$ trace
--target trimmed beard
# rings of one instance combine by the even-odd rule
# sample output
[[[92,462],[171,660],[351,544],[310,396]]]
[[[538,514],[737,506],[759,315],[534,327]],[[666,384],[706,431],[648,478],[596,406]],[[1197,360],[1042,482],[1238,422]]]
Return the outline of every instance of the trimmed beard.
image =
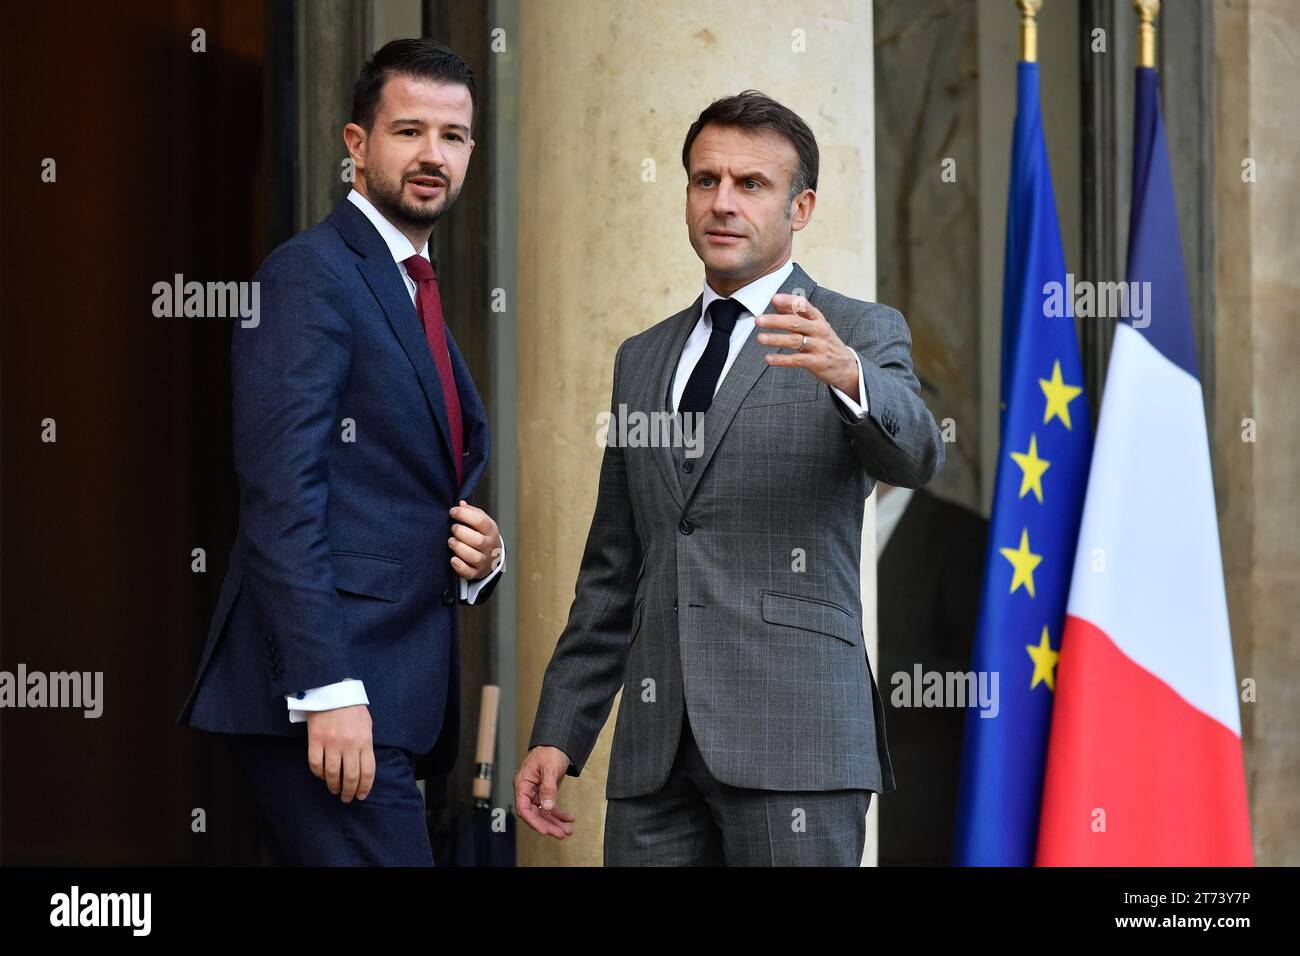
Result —
[[[368,176],[367,183],[370,200],[389,221],[397,225],[420,229],[432,229],[440,217],[452,208],[458,198],[460,189],[453,190],[448,176],[440,173],[436,176],[444,182],[444,199],[441,206],[431,211],[426,207],[412,205],[404,196],[405,178],[400,179],[393,188],[390,180]],[[413,174],[419,176],[434,176],[424,171]]]

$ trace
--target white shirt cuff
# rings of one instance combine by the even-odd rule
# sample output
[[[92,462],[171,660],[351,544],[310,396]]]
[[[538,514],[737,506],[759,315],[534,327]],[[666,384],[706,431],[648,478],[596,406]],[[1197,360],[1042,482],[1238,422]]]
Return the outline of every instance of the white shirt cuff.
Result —
[[[290,721],[294,723],[305,722],[307,712],[337,709],[343,707],[369,703],[362,680],[356,679],[345,679],[345,680],[305,691],[296,695],[286,695]]]
[[[856,418],[861,419],[866,416],[868,404],[865,393],[865,382],[862,369],[861,359],[856,350],[851,350],[858,365],[858,397],[856,401],[852,399],[839,389],[831,386],[832,392]]]
[[[502,572],[505,568],[506,552],[504,540],[502,537],[500,561],[494,569],[485,577],[471,582],[463,578],[459,578],[460,599],[468,604],[473,605],[482,589],[487,584]]]

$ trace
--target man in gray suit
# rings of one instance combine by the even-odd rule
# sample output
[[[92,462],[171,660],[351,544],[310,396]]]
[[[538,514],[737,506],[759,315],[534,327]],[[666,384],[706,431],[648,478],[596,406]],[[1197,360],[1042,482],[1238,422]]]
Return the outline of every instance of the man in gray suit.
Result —
[[[705,271],[703,292],[690,307],[624,342],[615,356],[611,415],[595,510],[567,624],[547,670],[526,759],[515,780],[517,812],[534,830],[560,838],[571,834],[574,817],[555,806],[562,777],[580,774],[620,687],[624,688],[608,768],[605,865],[858,865],[871,793],[894,789],[882,704],[865,652],[859,586],[863,505],[877,479],[905,487],[918,487],[939,473],[944,447],[912,371],[909,329],[898,311],[822,289],[791,259],[793,234],[809,224],[816,200],[818,152],[811,130],[795,113],[753,90],[713,102],[689,129],[684,146],[687,233]],[[671,412],[702,424],[702,431],[680,430],[665,444],[660,429],[635,427]]]

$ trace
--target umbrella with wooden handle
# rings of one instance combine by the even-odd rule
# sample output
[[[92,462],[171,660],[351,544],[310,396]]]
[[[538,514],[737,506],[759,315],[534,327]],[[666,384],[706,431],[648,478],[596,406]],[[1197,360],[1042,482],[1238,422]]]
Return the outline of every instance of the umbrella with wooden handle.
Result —
[[[459,814],[453,824],[449,845],[448,866],[515,866],[515,844],[513,815],[504,808],[492,808],[491,799],[500,693],[498,685],[486,684],[482,689],[475,759],[476,772],[472,785],[473,807]]]

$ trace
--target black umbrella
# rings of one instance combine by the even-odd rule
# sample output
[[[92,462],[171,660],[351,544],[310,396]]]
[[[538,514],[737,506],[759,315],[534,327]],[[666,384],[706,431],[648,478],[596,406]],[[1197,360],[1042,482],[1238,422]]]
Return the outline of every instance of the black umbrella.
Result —
[[[449,866],[512,867],[516,862],[514,818],[508,807],[491,807],[491,798],[500,692],[499,686],[488,684],[482,687],[479,724],[475,758],[477,770],[472,787],[474,806],[458,815],[451,825],[445,864]]]

